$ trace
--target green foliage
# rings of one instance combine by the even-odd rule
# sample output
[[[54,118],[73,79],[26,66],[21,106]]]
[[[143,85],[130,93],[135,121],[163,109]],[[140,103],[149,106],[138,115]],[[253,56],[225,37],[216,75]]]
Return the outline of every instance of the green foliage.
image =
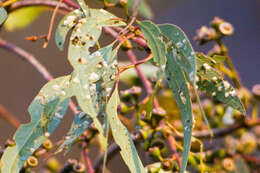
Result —
[[[67,150],[68,151],[75,140],[91,125],[93,121],[87,114],[83,112],[78,112],[80,113],[76,114],[73,122],[70,129],[65,138],[65,139],[60,147],[59,146],[58,152],[62,151],[63,148],[66,148]]]
[[[53,132],[59,124],[61,120],[66,112],[68,105],[68,99],[69,95],[62,93],[67,92],[67,94],[69,89],[67,85],[66,85],[70,78],[69,76],[64,76],[51,81],[44,86],[39,93],[35,98],[31,104],[29,108],[29,112],[31,116],[31,123],[23,125],[16,131],[14,138],[16,144],[7,148],[4,153],[1,160],[2,166],[1,171],[7,173],[14,173],[19,172],[24,162]]]
[[[221,75],[214,69],[215,61],[213,58],[207,57],[202,54],[197,54],[197,70],[198,68],[197,75],[197,84],[199,89],[206,92],[208,94],[212,96],[221,102],[226,104],[230,106],[244,114],[245,114],[245,110],[243,105],[238,97],[234,88],[230,85],[228,81],[225,81]]]
[[[138,9],[139,14],[144,17],[149,19],[153,18],[153,13],[150,7],[147,3],[146,0],[141,0],[140,5]],[[128,0],[128,1],[127,5],[129,9],[132,9],[133,5],[133,0]]]
[[[7,16],[7,14],[6,10],[2,7],[0,7],[0,25],[2,25],[2,23],[6,20]]]
[[[28,26],[36,19],[48,8],[44,7],[41,7],[38,6],[34,7],[26,7],[18,9],[8,14],[8,17],[5,23],[4,24],[5,29],[10,32],[18,29],[22,29]]]
[[[166,47],[162,39],[162,35],[159,28],[156,25],[149,21],[144,21],[139,23],[140,26],[143,34],[152,53],[154,62],[158,64],[160,68],[163,68],[163,65],[165,68],[166,58],[165,59],[166,52]]]
[[[170,41],[166,43],[169,49],[175,49],[176,53],[176,61],[180,67],[184,70],[185,73],[188,77],[189,81],[193,84],[195,79],[196,73],[196,62],[195,53],[188,39],[182,30],[178,27],[174,25],[168,24],[162,24],[164,25],[159,25],[161,31],[169,40]]]
[[[122,123],[119,119],[117,115],[117,106],[118,106],[120,102],[118,94],[118,90],[117,87],[116,87],[107,105],[106,112],[108,117],[108,121],[111,128],[112,134],[115,141],[119,146],[121,150],[120,153],[123,159],[130,170],[132,172],[141,173],[145,173],[145,171],[141,161],[136,150],[130,134],[129,133],[127,129]]]
[[[107,151],[109,129],[111,129],[113,139],[120,149],[120,153],[129,170],[134,173],[155,172],[166,172],[179,167],[170,163],[174,160],[164,158],[163,150],[166,145],[163,140],[168,139],[170,132],[161,130],[168,127],[167,121],[177,117],[169,117],[163,110],[153,113],[153,107],[160,85],[165,77],[172,92],[178,108],[176,112],[180,114],[183,134],[183,147],[178,147],[183,149],[180,172],[185,173],[191,146],[193,124],[192,95],[189,91],[192,86],[195,90],[195,94],[198,98],[197,89],[211,95],[217,100],[245,114],[245,109],[234,88],[225,80],[218,67],[228,60],[226,55],[219,55],[207,56],[201,53],[195,54],[189,40],[181,29],[175,25],[167,24],[156,25],[150,21],[137,22],[142,30],[140,35],[138,27],[130,27],[129,32],[136,37],[144,38],[147,42],[147,46],[143,46],[148,54],[152,54],[151,64],[144,64],[140,67],[149,78],[157,76],[157,81],[149,99],[144,99],[144,103],[138,103],[139,95],[133,92],[125,94],[132,97],[133,106],[131,107],[124,103],[121,106],[118,91],[118,77],[127,83],[131,83],[132,78],[137,76],[136,72],[131,69],[121,75],[125,69],[138,66],[135,63],[123,68],[118,67],[117,56],[119,46],[114,48],[115,44],[119,39],[112,43],[100,48],[98,41],[102,33],[102,27],[118,27],[127,25],[120,19],[103,9],[90,9],[83,0],[78,0],[80,8],[68,13],[59,23],[56,32],[56,44],[59,50],[63,50],[68,33],[72,30],[69,42],[68,59],[73,68],[73,72],[69,75],[57,78],[49,82],[42,88],[29,107],[31,122],[20,127],[16,132],[14,136],[15,145],[8,146],[1,159],[2,166],[1,171],[5,173],[18,173],[27,159],[31,156],[56,129],[67,110],[70,98],[75,96],[80,111],[75,116],[70,129],[63,142],[59,147],[58,151],[65,149],[69,150],[71,146],[84,131],[92,125],[97,129],[100,142],[103,150]],[[138,130],[141,134],[146,150],[160,161],[144,167],[139,157],[130,133],[125,125],[119,119],[118,113],[124,105],[125,110],[124,114],[136,108],[137,117],[141,119],[138,125],[145,128]],[[25,7],[10,13],[4,25],[6,29],[10,31],[28,26],[34,20],[44,11],[45,7]],[[152,14],[145,0],[140,1],[139,13],[145,17],[151,18]],[[5,9],[0,8],[0,25],[4,22],[7,15]],[[135,11],[134,0],[128,0],[127,7]],[[200,160],[202,165],[204,161],[202,155],[198,156],[193,158],[193,166],[197,164],[196,157]],[[241,169],[248,171],[247,166],[242,160],[237,159],[237,163],[242,164]],[[116,4],[116,0],[106,0],[103,2]],[[141,117],[141,110],[146,110],[146,117]],[[126,124],[125,117],[121,117],[127,126],[133,122]],[[198,169],[207,170],[206,166]],[[207,114],[212,113],[208,109]],[[160,124],[161,120],[166,122]],[[203,146],[199,150],[202,152]],[[226,160],[232,162],[232,159]]]
[[[192,117],[191,100],[189,95],[189,91],[187,86],[185,76],[182,69],[179,67],[176,61],[177,57],[177,52],[173,49],[173,50],[168,52],[167,57],[166,72],[166,76],[173,93],[179,109],[181,116],[183,128],[184,136],[184,140],[183,149],[184,147],[182,158],[182,163],[181,172],[184,172],[187,164],[189,151],[190,151],[191,136],[192,130]]]

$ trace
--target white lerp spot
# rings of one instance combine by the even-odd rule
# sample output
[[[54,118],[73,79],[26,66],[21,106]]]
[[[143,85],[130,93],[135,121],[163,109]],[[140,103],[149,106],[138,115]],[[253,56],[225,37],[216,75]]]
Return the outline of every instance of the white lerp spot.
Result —
[[[59,90],[60,88],[60,86],[56,84],[51,87],[55,90]]]
[[[92,72],[89,77],[89,80],[95,80],[93,81],[98,80],[99,76],[99,75],[94,72]]]
[[[64,21],[64,25],[69,26],[67,27],[72,27],[73,26],[76,19],[76,16],[68,16],[66,20]]]
[[[78,77],[75,77],[73,80],[74,83],[80,83],[80,81]]]
[[[230,85],[227,81],[224,81],[223,84],[224,84],[224,88],[227,89],[231,86]]]
[[[211,67],[206,63],[204,63],[203,66],[205,70],[210,70]]]
[[[50,133],[49,132],[45,132],[44,135],[46,137],[50,137]]]

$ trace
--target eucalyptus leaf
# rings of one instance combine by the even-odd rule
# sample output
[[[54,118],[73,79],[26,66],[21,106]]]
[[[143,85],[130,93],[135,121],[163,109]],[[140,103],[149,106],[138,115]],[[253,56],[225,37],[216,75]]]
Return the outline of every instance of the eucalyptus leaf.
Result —
[[[142,16],[146,18],[151,19],[153,18],[153,13],[150,7],[146,1],[147,0],[141,0],[140,5],[138,11],[138,13]],[[128,0],[127,7],[130,9],[132,9],[133,4],[133,0]]]
[[[209,64],[207,59],[204,58],[206,57],[197,56],[197,85],[200,90],[203,91],[212,96],[221,102],[226,104],[231,107],[239,111],[243,114],[245,114],[245,110],[243,105],[238,97],[236,92],[235,90],[228,81],[224,80],[222,76]]]
[[[21,126],[16,132],[14,138],[16,145],[8,147],[5,151],[1,160],[2,166],[1,171],[7,173],[18,173],[22,166],[24,162],[53,132],[59,124],[61,120],[66,112],[68,107],[70,95],[64,93],[69,93],[67,83],[71,76],[64,76],[51,81],[44,86],[39,93],[35,98],[31,104],[29,108],[29,112],[31,116],[31,122],[27,124]]]
[[[163,39],[161,34],[160,30],[157,25],[154,24],[150,21],[144,21],[139,23],[140,26],[145,39],[147,40],[147,43],[153,55],[153,58],[154,62],[158,64],[161,69],[162,67],[162,70],[165,66],[166,60],[166,48],[165,44],[162,39]]]
[[[70,30],[77,24],[76,21],[83,17],[83,12],[78,9],[75,10],[69,13],[65,16],[62,19],[59,23],[57,28],[56,31],[56,35],[55,40],[56,38],[56,44],[59,49],[59,50],[63,50],[65,39],[66,41],[66,37],[69,31]]]
[[[0,7],[0,25],[2,25],[2,23],[6,20],[7,16],[7,14],[6,10],[2,7]]]
[[[70,129],[65,138],[64,142],[59,146],[58,150],[59,152],[64,148],[68,149],[66,150],[68,151],[75,140],[91,125],[93,121],[87,114],[83,112],[78,112],[80,113],[76,114],[73,122]]]
[[[193,84],[195,83],[196,69],[196,62],[195,53],[191,45],[189,40],[185,34],[178,26],[170,24],[161,24],[163,25],[159,25],[159,27],[161,31],[170,41],[170,42],[166,44],[171,48],[171,46],[174,46],[176,50],[177,54],[176,57],[177,55],[176,61],[183,70],[188,77],[189,81]]]
[[[106,91],[112,88],[113,82],[110,78],[115,76],[115,68],[111,69],[111,67],[115,61],[115,52],[112,51],[113,44],[106,47],[91,54],[88,49],[94,46],[101,35],[102,27],[107,26],[121,26],[126,24],[115,19],[118,17],[102,9],[89,9],[83,1],[80,1],[80,5],[86,16],[79,19],[72,14],[72,17],[66,16],[64,21],[67,26],[59,27],[56,33],[57,46],[59,47],[59,44],[63,45],[65,39],[69,29],[73,27],[73,29],[69,44],[68,58],[74,69],[72,76],[72,82],[71,87],[82,110],[92,118],[96,128],[99,130],[99,136],[103,149],[105,149],[107,145],[102,126],[97,117],[102,111],[106,102]],[[76,11],[76,14],[81,15],[82,13]],[[100,86],[103,84],[104,87]]]
[[[4,24],[5,29],[10,32],[18,29],[22,29],[28,26],[42,14],[48,8],[44,7],[37,6],[35,7],[26,7],[20,8],[8,14],[8,17]]]
[[[192,114],[191,99],[189,95],[189,92],[185,76],[183,71],[178,64],[176,60],[178,55],[177,56],[177,51],[173,48],[172,50],[168,52],[167,57],[166,71],[166,75],[169,85],[172,90],[175,99],[180,112],[183,127],[184,139],[183,149],[182,160],[181,173],[185,171],[188,159],[188,155],[190,150],[191,141],[192,127]]]
[[[128,167],[131,172],[134,173],[144,173],[146,172],[142,163],[138,155],[137,151],[130,135],[127,129],[122,123],[118,117],[117,114],[117,108],[119,104],[120,101],[118,93],[118,89],[117,86],[113,92],[113,93],[108,102],[106,109],[107,117],[108,117],[108,121],[112,131],[112,134],[116,144],[120,147],[121,150],[120,153],[125,163]]]

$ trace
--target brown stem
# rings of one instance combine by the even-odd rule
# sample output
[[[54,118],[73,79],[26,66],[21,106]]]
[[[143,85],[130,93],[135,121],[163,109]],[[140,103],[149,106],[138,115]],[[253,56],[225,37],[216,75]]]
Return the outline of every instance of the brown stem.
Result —
[[[46,48],[48,46],[49,40],[50,40],[52,31],[55,18],[56,15],[59,8],[63,1],[64,0],[59,0],[59,1],[54,10],[52,15],[49,28],[47,36],[43,45],[43,48]]]
[[[28,0],[24,1],[19,1],[15,3],[12,4],[10,8],[11,11],[24,7],[33,6],[44,6],[52,8],[55,8],[59,2],[58,1],[46,0]],[[64,1],[60,6],[59,8],[62,10],[68,11],[68,12],[72,10],[72,8],[71,8],[67,5],[65,3],[66,0],[64,0]]]
[[[173,155],[174,156],[176,157],[177,162],[180,167],[181,165],[181,160],[178,154],[177,150],[175,146],[175,140],[173,136],[169,135],[168,139],[169,145],[173,152],[174,152]]]
[[[32,65],[47,81],[49,81],[53,79],[53,77],[41,63],[31,54],[27,52],[21,48],[0,38],[0,48],[2,48],[14,53],[24,60]],[[74,113],[77,113],[77,106],[71,101],[69,105],[71,109]]]
[[[16,130],[20,125],[20,121],[17,119],[16,118],[14,115],[9,112],[8,111],[4,106],[0,104],[0,114],[1,118],[2,118],[12,125]]]
[[[84,160],[86,167],[87,173],[94,173],[94,170],[90,159],[88,153],[88,149],[86,147],[86,142],[83,142],[83,149],[82,147],[83,151]]]

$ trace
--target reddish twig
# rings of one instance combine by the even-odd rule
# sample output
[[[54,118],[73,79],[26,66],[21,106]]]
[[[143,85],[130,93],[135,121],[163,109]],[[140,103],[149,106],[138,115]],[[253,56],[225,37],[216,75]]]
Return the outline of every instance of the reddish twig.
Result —
[[[138,61],[134,64],[132,64],[124,66],[119,67],[120,71],[120,73],[121,73],[130,68],[135,67],[148,61],[153,57],[152,54],[149,54],[146,58]]]
[[[46,48],[48,46],[49,40],[50,40],[52,31],[55,18],[56,15],[59,8],[63,1],[64,0],[59,0],[59,2],[56,6],[53,12],[50,23],[49,30],[47,36],[43,45],[43,48]]]
[[[173,136],[169,135],[168,139],[169,145],[173,152],[173,155],[176,159],[179,166],[181,166],[181,160],[178,154],[177,150],[175,146],[175,140]]]
[[[135,67],[138,74],[148,94],[151,95],[152,93],[152,86],[151,84],[144,75],[141,70],[137,65],[136,67]],[[122,38],[120,38],[119,34],[112,29],[107,27],[106,28],[105,26],[104,31],[115,38],[119,40],[122,40]],[[137,62],[136,57],[132,50],[127,50],[126,53],[128,57],[131,62],[131,63],[135,64]]]
[[[24,1],[19,1],[12,4],[10,8],[11,11],[24,7],[33,6],[44,6],[52,8],[55,8],[58,4],[59,2],[58,1],[46,0],[28,0]],[[64,1],[60,6],[59,8],[62,10],[64,10],[68,12],[72,10],[72,8],[71,8],[67,5],[65,3],[66,0],[64,0]]]
[[[0,116],[15,128],[17,129],[20,125],[20,121],[17,119],[16,118],[14,115],[9,112],[8,111],[4,106],[0,104]]]
[[[87,173],[94,173],[95,172],[93,168],[92,163],[89,157],[88,153],[88,149],[86,148],[86,144],[87,143],[83,142],[82,150],[83,150],[84,161],[86,166]]]
[[[21,48],[0,38],[0,47],[10,51],[11,52],[15,53],[17,55],[27,62],[31,64],[47,81],[49,81],[53,79],[53,77],[41,63],[31,54],[27,52]],[[72,111],[76,114],[78,112],[77,107],[71,100],[70,105],[70,107]]]

